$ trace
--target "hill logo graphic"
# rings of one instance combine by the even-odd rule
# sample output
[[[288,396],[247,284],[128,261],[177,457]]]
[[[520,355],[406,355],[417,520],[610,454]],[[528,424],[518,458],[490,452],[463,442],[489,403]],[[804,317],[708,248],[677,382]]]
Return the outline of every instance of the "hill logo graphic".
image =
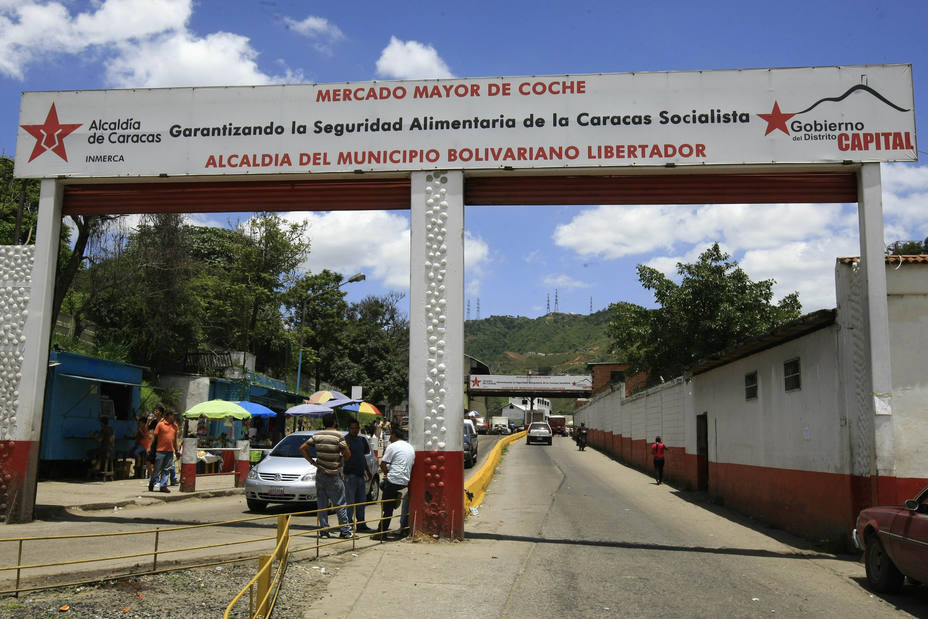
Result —
[[[72,124],[62,124],[59,120],[55,104],[52,103],[44,123],[39,125],[20,125],[24,130],[37,139],[36,143],[28,161],[32,161],[47,151],[52,151],[67,163],[68,159],[65,148],[64,139],[82,125],[80,123]]]
[[[910,110],[899,106],[891,102],[878,92],[866,85],[859,84],[852,87],[838,97],[830,97],[822,98],[806,108],[797,112],[789,113],[782,112],[776,100],[770,113],[758,113],[757,116],[764,120],[767,124],[764,135],[766,136],[773,132],[778,130],[789,136],[791,127],[794,132],[809,131],[860,131],[864,129],[863,123],[850,121],[835,122],[823,121],[815,121],[811,123],[803,123],[796,121],[788,124],[789,120],[794,117],[811,111],[825,102],[841,102],[855,92],[860,91],[868,93],[888,106],[900,112],[909,112]]]

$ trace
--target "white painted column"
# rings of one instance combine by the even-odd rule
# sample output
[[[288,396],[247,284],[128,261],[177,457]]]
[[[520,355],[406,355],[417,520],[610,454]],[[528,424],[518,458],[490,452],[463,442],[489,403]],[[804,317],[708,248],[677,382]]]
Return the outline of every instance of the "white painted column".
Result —
[[[883,222],[880,163],[864,163],[858,172],[858,200],[861,270],[865,300],[864,307],[869,355],[869,374],[874,420],[874,432],[876,459],[877,478],[895,478],[894,436],[892,410],[892,381],[887,290],[885,267],[885,246]],[[885,490],[878,493],[880,500],[885,496]],[[891,503],[897,502],[893,495]]]
[[[18,394],[18,405],[12,433],[15,453],[11,466],[15,481],[7,490],[11,499],[7,520],[11,522],[31,522],[35,499],[35,486],[38,464],[38,448],[41,431],[51,329],[51,314],[59,246],[63,188],[56,180],[46,179],[41,182],[34,261],[32,266],[31,287],[24,329],[25,343]]]
[[[411,442],[417,453],[410,490],[411,523],[417,530],[460,538],[463,528],[463,474],[464,350],[463,346],[464,298],[464,229],[463,172],[415,172],[411,178],[409,426]]]

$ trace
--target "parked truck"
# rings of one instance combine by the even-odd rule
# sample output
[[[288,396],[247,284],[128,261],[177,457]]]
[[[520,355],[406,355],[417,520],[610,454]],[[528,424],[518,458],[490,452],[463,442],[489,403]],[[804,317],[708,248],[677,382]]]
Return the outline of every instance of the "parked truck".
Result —
[[[501,428],[509,429],[509,418],[505,416],[492,416],[490,419],[490,433],[495,434],[501,434]]]
[[[550,415],[547,421],[551,428],[553,435],[567,436],[566,425],[566,420],[565,416]]]

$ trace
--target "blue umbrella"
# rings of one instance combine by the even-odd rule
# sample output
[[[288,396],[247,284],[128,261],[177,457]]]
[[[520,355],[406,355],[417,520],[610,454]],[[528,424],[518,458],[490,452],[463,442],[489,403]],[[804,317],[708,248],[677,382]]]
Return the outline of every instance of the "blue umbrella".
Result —
[[[237,404],[250,412],[253,418],[269,417],[276,417],[276,412],[262,405],[247,401],[239,401]]]

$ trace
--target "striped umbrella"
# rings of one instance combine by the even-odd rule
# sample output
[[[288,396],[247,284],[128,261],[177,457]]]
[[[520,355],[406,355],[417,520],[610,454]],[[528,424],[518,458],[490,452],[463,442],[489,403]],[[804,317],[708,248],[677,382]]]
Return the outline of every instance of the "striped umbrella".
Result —
[[[339,408],[341,410],[359,413],[370,414],[380,416],[382,416],[382,412],[373,404],[366,402],[355,402],[357,403],[348,404]]]

